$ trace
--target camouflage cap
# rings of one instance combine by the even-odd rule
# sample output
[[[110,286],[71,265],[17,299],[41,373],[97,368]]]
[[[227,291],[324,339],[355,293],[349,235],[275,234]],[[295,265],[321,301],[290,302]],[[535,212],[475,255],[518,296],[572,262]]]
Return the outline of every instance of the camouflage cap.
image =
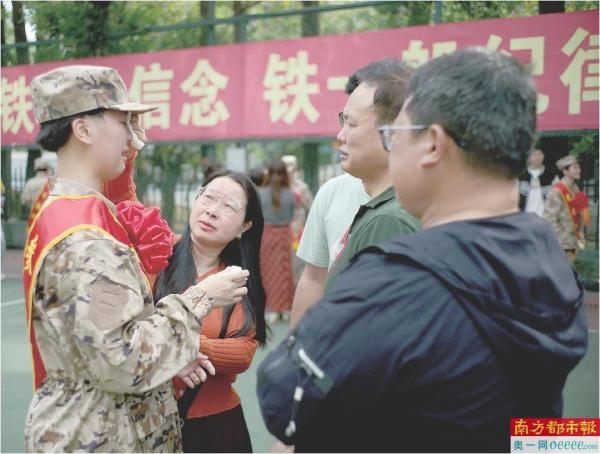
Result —
[[[559,170],[562,170],[567,167],[577,162],[578,162],[576,158],[574,156],[568,155],[556,161],[556,165]]]
[[[129,102],[125,85],[121,77],[115,69],[109,67],[75,65],[60,67],[35,77],[31,82],[31,86],[34,114],[40,123],[46,122],[101,108],[128,112],[143,113],[151,111],[158,108],[138,103]]]

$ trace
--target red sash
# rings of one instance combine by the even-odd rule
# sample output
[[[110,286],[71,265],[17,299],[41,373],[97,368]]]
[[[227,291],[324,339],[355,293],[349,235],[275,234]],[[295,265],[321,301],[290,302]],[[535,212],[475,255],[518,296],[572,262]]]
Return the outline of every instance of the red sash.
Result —
[[[587,201],[587,197],[581,192],[574,197],[571,194],[567,186],[561,181],[553,186],[558,189],[567,208],[572,222],[574,232],[578,239],[580,239],[581,226],[580,217],[580,213],[585,213],[586,208],[588,210],[587,204],[581,202],[583,198]]]
[[[36,218],[49,194],[49,185],[47,181],[44,185],[42,190],[36,199],[36,200],[32,206],[28,219],[27,225],[27,229],[30,229],[34,219]]]
[[[82,230],[94,230],[109,236],[133,249],[132,244],[126,232],[107,205],[98,197],[94,195],[67,195],[54,198],[40,208],[36,217],[32,220],[24,253],[24,262],[23,281],[25,298],[28,333],[33,357],[34,389],[37,389],[45,378],[46,373],[36,341],[32,320],[33,303],[38,273],[45,257],[51,249],[61,241],[73,233]]]

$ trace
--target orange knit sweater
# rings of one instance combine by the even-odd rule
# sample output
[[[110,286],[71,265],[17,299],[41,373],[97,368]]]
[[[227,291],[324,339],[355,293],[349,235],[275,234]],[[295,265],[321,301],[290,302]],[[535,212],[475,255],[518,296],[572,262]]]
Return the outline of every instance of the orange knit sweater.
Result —
[[[219,338],[223,319],[223,308],[214,309],[201,321],[200,352],[208,356],[217,371],[215,376],[209,376],[200,389],[188,412],[187,418],[197,418],[217,414],[232,409],[240,403],[240,398],[231,385],[236,379],[237,374],[245,371],[250,365],[259,342],[253,338],[256,332],[253,328],[242,337],[232,337],[241,327],[244,322],[244,312],[241,304],[236,304],[229,321],[225,338]],[[173,381],[177,398],[181,397],[187,386],[176,376]],[[220,266],[202,276],[200,280],[224,268]]]

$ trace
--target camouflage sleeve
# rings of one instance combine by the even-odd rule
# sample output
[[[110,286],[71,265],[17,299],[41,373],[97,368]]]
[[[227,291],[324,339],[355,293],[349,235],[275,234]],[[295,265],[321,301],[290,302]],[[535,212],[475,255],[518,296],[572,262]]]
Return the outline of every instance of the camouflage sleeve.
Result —
[[[166,382],[196,357],[198,353],[200,328],[198,320],[209,311],[209,303],[196,299],[194,305],[188,295],[170,295],[164,298],[154,307],[149,287],[143,276],[134,256],[127,247],[110,239],[96,239],[77,241],[58,253],[44,282],[46,294],[56,292],[55,304],[62,310],[47,312],[47,317],[57,330],[72,327],[72,333],[63,333],[71,350],[67,356],[76,359],[78,372],[100,388],[111,392],[126,393],[144,392]]]
[[[555,231],[559,233],[560,229],[559,215],[563,207],[563,203],[561,195],[558,190],[553,188],[549,191],[545,201],[544,210],[544,217],[547,221],[551,223]]]

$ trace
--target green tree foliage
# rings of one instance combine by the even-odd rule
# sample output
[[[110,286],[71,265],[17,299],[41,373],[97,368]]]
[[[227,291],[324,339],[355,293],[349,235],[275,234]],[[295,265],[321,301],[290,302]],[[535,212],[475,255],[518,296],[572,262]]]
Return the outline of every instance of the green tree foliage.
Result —
[[[27,40],[23,2],[17,1],[12,1],[12,14],[14,33],[15,42],[23,42]],[[27,47],[21,47],[16,49],[18,64],[29,64],[29,53]]]
[[[572,12],[576,11],[589,10],[598,9],[598,1],[565,1],[565,8],[566,12]]]
[[[37,47],[36,54],[36,62],[62,59],[79,58],[92,55],[104,55],[150,51],[164,49],[190,47],[199,45],[201,33],[200,29],[180,30],[176,32],[142,33],[148,27],[170,25],[183,22],[196,21],[200,19],[200,13],[196,3],[190,2],[31,2],[26,4],[32,13],[32,22],[35,27],[38,40],[55,40],[52,45]],[[96,41],[103,43],[101,47],[95,45]]]
[[[83,1],[79,2],[61,1],[51,2],[37,1],[22,3],[26,19],[35,28],[37,41],[50,40],[50,44],[39,44],[33,53],[35,62],[80,58],[88,56],[155,51],[164,49],[196,47],[206,42],[202,29],[194,25],[206,17],[206,2],[153,2],[147,1],[113,2]],[[319,13],[319,33],[325,35],[429,24],[434,23],[434,1],[404,1],[353,9]],[[248,41],[261,41],[302,37],[302,15],[247,21],[244,36],[243,25],[231,23],[214,26],[216,44],[239,42],[244,37]],[[441,5],[441,22],[452,22],[483,19],[537,15],[538,1],[444,1]],[[244,14],[258,15],[281,12],[292,9],[302,10],[303,1],[215,1],[215,17],[223,19]],[[572,11],[597,8],[597,2],[573,1],[565,4],[566,11]],[[12,22],[3,9],[2,13],[7,36],[7,43],[11,43]],[[16,54],[14,49],[4,55],[3,64],[12,64],[16,59],[9,54]],[[353,3],[346,1],[320,3],[326,6]],[[184,28],[171,28],[177,24],[190,24]],[[162,27],[159,31],[147,31],[153,27]]]
[[[442,14],[442,22],[458,22],[472,20],[475,18],[480,19],[488,19],[527,16],[537,15],[538,1],[518,1],[514,2],[498,1],[453,1],[443,3]]]
[[[599,136],[597,132],[596,134],[589,134],[574,138],[570,140],[570,154],[576,156],[580,162],[582,170],[582,180],[593,179],[597,182],[597,174],[599,154]]]
[[[1,22],[0,26],[1,38],[1,44],[3,48],[1,54],[1,60],[3,63],[3,65],[10,65],[14,64],[11,53],[4,50],[4,45],[11,41],[7,38],[13,33],[12,22],[8,16],[5,8],[4,3],[0,3],[1,11]]]

